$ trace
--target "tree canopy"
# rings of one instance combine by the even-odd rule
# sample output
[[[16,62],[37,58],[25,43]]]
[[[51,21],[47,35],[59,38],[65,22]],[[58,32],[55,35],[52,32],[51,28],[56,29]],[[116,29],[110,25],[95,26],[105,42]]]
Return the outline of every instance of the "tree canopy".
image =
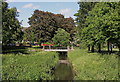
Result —
[[[89,14],[86,19],[86,23],[85,21],[86,26],[83,30],[82,28],[82,39],[84,43],[85,41],[87,45],[91,45],[100,44],[105,42],[112,43],[116,43],[118,46],[119,48],[120,32],[120,16],[119,18],[120,10],[119,12],[120,7],[119,5],[120,3],[115,2],[113,3],[107,2],[103,2],[101,3],[97,3],[94,8],[90,11],[89,11],[88,15]]]
[[[16,8],[8,8],[8,3],[6,2],[2,2],[2,26],[3,32],[2,30],[3,34],[2,32],[3,40],[3,45],[4,45],[15,42],[15,41],[19,41],[21,39],[23,38],[21,38],[23,33],[22,32],[21,28],[20,23],[17,18],[18,17],[18,13]]]
[[[91,45],[94,52],[94,46],[97,45],[99,49],[99,51],[101,50],[100,45],[106,43],[107,41],[108,45],[108,50],[109,52],[110,43],[112,44],[116,44],[120,50],[120,43],[119,45],[120,37],[120,16],[119,18],[120,14],[120,2],[101,2],[97,3],[89,2],[80,2],[78,3],[80,8],[79,7],[78,13],[77,13],[74,15],[78,17],[76,18],[77,24],[77,29],[80,36],[79,35],[80,39],[80,42],[86,45],[86,47],[87,45],[89,50]]]
[[[29,19],[29,22],[28,22],[30,25],[30,27],[25,30],[25,34],[30,36],[31,37],[26,37],[30,39],[26,39],[30,41],[33,40],[31,41],[36,41],[41,43],[49,41],[51,41],[54,36],[56,30],[57,32],[58,28],[62,28],[65,29],[69,34],[70,32],[71,38],[72,38],[74,34],[74,31],[73,30],[75,26],[74,21],[71,17],[69,18],[64,18],[64,16],[60,14],[55,14],[50,12],[46,12],[38,10],[35,10],[33,14]]]

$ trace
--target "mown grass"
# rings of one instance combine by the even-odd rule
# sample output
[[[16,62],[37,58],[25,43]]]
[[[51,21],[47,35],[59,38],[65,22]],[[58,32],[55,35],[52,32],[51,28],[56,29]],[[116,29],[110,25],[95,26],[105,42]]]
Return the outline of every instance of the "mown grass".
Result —
[[[39,49],[30,48],[26,48],[27,50],[27,54],[19,53],[11,53],[3,54],[2,57],[2,79],[5,80],[52,80],[54,79],[54,75],[52,75],[53,71],[50,69],[54,68],[58,60],[58,58],[57,53],[53,52],[48,52],[42,51]]]
[[[86,51],[88,50],[82,49],[77,49],[79,48],[75,49],[74,51],[70,51],[68,54],[69,58],[73,65],[75,72],[76,70],[76,75],[74,79],[77,80],[117,80],[119,79],[118,70],[118,62],[119,58],[118,60],[119,56],[117,55],[112,54],[110,55],[104,54],[104,55],[97,53],[90,53]]]

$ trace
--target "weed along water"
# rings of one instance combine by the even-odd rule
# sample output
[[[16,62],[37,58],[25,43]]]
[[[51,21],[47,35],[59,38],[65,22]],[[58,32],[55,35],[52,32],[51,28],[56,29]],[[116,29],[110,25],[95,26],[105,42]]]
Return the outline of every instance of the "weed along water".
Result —
[[[74,76],[74,71],[73,73],[72,65],[69,61],[67,57],[67,52],[58,52],[59,54],[59,59],[58,64],[57,64],[54,72],[55,78],[55,80],[73,80]]]

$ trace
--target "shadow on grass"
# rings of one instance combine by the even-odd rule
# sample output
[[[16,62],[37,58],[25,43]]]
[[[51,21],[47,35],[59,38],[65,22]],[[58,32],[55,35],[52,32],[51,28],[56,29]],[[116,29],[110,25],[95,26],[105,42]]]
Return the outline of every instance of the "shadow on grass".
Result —
[[[3,46],[2,49],[2,54],[9,54],[7,53],[12,54],[29,54],[27,48],[29,47],[23,46]]]
[[[100,53],[102,55],[116,55],[120,56],[120,52],[118,51],[113,50],[112,52],[109,52],[105,50],[100,51],[102,52],[94,51],[95,52],[88,51],[88,53],[95,53],[93,52],[98,53]]]
[[[40,46],[38,47],[34,47],[34,49],[42,49],[44,47]]]

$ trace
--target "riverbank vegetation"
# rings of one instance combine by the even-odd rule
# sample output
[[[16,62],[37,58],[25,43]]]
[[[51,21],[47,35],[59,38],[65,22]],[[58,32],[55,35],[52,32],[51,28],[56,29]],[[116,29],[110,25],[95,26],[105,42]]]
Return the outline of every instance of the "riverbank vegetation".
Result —
[[[55,66],[58,61],[58,58],[57,53],[53,52],[46,52],[39,49],[31,48],[28,48],[24,49],[20,49],[22,50],[18,49],[17,50],[13,49],[15,50],[10,50],[6,52],[8,53],[7,54],[3,54],[2,57],[2,79],[5,80],[53,80],[54,78],[53,71]],[[16,51],[17,53],[11,53],[11,52],[11,51],[14,52]],[[21,53],[24,51],[26,51],[26,53]],[[9,54],[8,52],[10,52]],[[22,52],[19,52],[20,51]]]
[[[79,48],[75,49],[74,51],[70,51],[68,54],[69,58],[73,65],[73,67],[76,73],[76,75],[74,79],[77,80],[115,80],[119,79],[119,76],[118,73],[119,75],[118,71],[119,73],[118,68],[118,61],[119,56],[115,54],[119,54],[117,53],[111,54],[111,55],[99,53],[95,53],[87,52],[87,49],[77,49]]]

